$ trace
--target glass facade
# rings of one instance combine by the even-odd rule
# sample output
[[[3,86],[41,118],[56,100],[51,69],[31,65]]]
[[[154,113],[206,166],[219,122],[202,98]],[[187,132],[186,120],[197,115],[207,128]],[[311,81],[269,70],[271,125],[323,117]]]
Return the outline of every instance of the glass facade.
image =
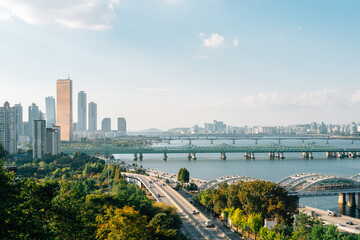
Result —
[[[60,126],[61,130],[61,141],[71,141],[73,132],[73,127],[72,104],[72,80],[68,79],[63,80],[59,79],[61,80],[57,80],[57,125]]]

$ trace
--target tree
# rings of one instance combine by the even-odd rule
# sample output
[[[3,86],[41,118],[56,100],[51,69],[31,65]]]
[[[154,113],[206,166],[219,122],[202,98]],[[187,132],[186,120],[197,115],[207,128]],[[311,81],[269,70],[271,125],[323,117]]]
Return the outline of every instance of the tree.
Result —
[[[96,234],[96,239],[102,239],[107,240],[114,239],[123,240],[127,239],[132,240],[141,240],[147,238],[147,231],[146,226],[147,224],[145,216],[141,216],[138,211],[131,207],[127,206],[120,209],[119,208],[115,209],[111,207],[107,208],[104,215],[100,215],[97,217],[98,227]]]
[[[230,219],[233,225],[234,224],[237,228],[241,227],[243,231],[244,228],[242,226],[244,221],[246,221],[246,220],[245,216],[244,216],[242,211],[238,208],[234,211],[234,212],[230,218]]]
[[[188,183],[189,181],[189,175],[190,177],[189,171],[185,168],[181,168],[178,173],[177,180],[181,182],[182,183]]]
[[[266,240],[275,240],[276,236],[276,232],[270,230],[266,227],[264,227],[260,229],[260,235],[261,239]]]
[[[257,234],[260,230],[263,225],[263,220],[260,213],[252,213],[248,218],[248,222],[250,229],[254,232],[255,236],[255,240],[256,240],[256,236]]]

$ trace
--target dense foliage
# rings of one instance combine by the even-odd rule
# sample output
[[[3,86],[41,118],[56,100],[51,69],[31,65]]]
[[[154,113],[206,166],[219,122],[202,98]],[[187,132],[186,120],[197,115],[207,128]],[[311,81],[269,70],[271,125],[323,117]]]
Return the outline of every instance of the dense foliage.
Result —
[[[107,174],[107,167],[102,160],[96,159],[83,154],[75,154],[74,158],[64,155],[50,157],[48,156],[38,162],[24,163],[22,167],[28,164],[34,164],[38,167],[31,172],[18,168],[22,176],[29,176],[33,178],[20,178],[4,169],[3,163],[0,159],[0,239],[126,239],[180,239],[179,230],[181,226],[181,220],[173,207],[152,202],[146,195],[144,191],[134,184],[128,184],[121,175],[119,167],[112,165],[109,170],[113,185],[110,195],[102,186],[108,184],[100,180]],[[39,166],[46,164],[49,168],[39,169]],[[46,169],[42,173],[43,179],[39,179],[40,171]],[[56,164],[57,168],[50,167]],[[0,154],[2,149],[0,144]]]
[[[296,198],[289,196],[285,189],[274,183],[260,180],[254,181],[239,181],[235,184],[228,185],[227,183],[220,184],[218,189],[208,189],[196,195],[195,199],[209,209],[213,209],[216,213],[221,214],[223,210],[232,208],[236,209],[238,208],[242,210],[246,216],[250,216],[253,213],[259,213],[262,218],[275,218],[280,222],[284,222],[291,223],[293,214],[296,212],[297,206],[297,202]]]

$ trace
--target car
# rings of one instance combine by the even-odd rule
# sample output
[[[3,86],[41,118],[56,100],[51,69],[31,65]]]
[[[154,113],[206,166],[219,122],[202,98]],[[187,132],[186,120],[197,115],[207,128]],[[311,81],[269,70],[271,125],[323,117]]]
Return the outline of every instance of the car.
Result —
[[[345,223],[349,225],[354,225],[354,223],[350,221],[349,221]]]
[[[149,188],[153,188],[153,186],[151,185],[149,185]]]
[[[158,192],[157,197],[161,197],[161,196]]]
[[[341,223],[337,223],[336,226],[340,227],[343,226]]]
[[[360,226],[357,226],[354,228],[359,229],[360,229]]]
[[[193,211],[192,209],[192,214],[199,214],[199,212],[194,209]]]
[[[213,225],[211,221],[212,220],[206,220],[204,223],[206,227],[212,227]]]

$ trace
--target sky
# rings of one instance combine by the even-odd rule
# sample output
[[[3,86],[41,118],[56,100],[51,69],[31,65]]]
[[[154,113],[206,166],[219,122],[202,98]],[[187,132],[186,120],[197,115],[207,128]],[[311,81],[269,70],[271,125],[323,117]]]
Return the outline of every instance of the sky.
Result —
[[[77,121],[77,93],[85,90],[88,102],[98,103],[98,125],[104,117],[112,117],[112,128],[116,129],[116,117],[125,117],[130,131],[154,128],[165,130],[176,127],[186,127],[216,120],[223,121],[229,125],[244,126],[262,125],[269,126],[317,122],[346,124],[360,119],[360,20],[358,0],[279,1],[257,0],[31,0],[0,0],[0,102],[21,103],[27,120],[27,107],[34,102],[45,112],[45,96],[56,96],[56,80],[70,77],[73,81],[74,120]]]

